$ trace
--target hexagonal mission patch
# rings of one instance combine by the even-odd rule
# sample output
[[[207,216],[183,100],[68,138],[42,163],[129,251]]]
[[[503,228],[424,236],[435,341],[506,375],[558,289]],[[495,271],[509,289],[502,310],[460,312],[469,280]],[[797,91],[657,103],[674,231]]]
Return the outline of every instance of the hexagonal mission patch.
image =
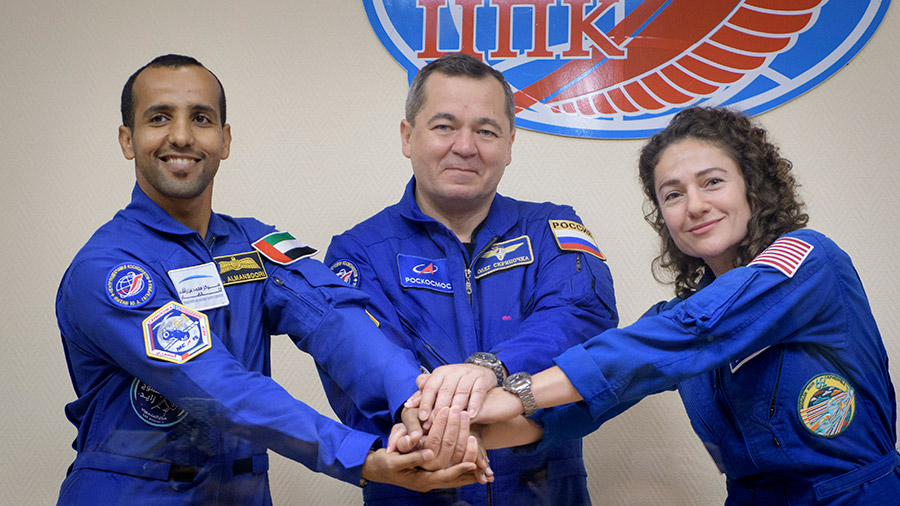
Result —
[[[149,357],[175,363],[184,363],[211,348],[211,339],[208,320],[205,314],[191,309],[173,300],[156,311],[144,320],[142,324],[146,352]]]

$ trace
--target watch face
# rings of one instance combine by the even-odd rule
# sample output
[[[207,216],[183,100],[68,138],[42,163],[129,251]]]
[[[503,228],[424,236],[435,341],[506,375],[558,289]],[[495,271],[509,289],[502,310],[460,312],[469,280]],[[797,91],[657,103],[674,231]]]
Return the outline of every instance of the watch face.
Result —
[[[474,359],[481,361],[490,362],[495,362],[497,361],[496,357],[492,354],[484,352],[477,352],[472,355]]]
[[[521,387],[519,386],[530,384],[531,378],[529,374],[525,372],[519,372],[509,376],[508,380],[507,380],[511,387]]]

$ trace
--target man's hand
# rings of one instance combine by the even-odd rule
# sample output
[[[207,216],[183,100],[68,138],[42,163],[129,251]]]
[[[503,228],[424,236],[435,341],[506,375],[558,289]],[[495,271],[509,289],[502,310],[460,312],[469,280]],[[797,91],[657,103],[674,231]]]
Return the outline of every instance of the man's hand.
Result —
[[[395,424],[389,436],[387,447],[388,451],[398,451],[402,453],[408,453],[417,448],[425,432],[418,418],[418,407],[411,408],[405,407],[401,410],[401,423]],[[420,395],[417,391],[416,395]]]
[[[497,378],[492,370],[482,366],[471,364],[452,364],[439,367],[430,374],[420,376],[417,380],[420,391],[420,395],[414,395],[405,405],[410,408],[418,407],[418,419],[426,423],[432,415],[432,410],[436,410],[446,406],[467,410],[470,417],[476,417],[487,391],[497,386]]]
[[[422,448],[436,456],[423,465],[424,469],[434,471],[465,462],[474,462],[477,466],[475,475],[478,482],[485,483],[493,480],[493,472],[489,467],[486,451],[478,439],[470,433],[469,415],[457,408],[444,408],[437,411],[431,429],[424,439],[410,437],[407,433],[407,426],[401,423],[393,427],[388,444],[388,451],[397,450],[404,454]],[[418,421],[414,411],[405,411],[404,418],[412,427],[418,427]]]
[[[477,482],[474,472],[476,466],[474,462],[463,462],[449,468],[436,471],[428,471],[419,467],[435,457],[431,450],[422,450],[406,454],[390,452],[383,448],[369,453],[363,465],[362,476],[366,480],[392,484],[412,490],[424,492],[438,488],[455,488]]]

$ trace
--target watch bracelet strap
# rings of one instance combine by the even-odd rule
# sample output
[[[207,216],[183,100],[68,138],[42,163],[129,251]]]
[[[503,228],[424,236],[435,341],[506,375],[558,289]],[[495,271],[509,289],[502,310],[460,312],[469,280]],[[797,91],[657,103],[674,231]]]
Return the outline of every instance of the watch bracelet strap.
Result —
[[[529,417],[536,413],[537,407],[532,390],[531,391],[530,385],[528,388],[518,393],[523,404],[524,410],[524,416]]]
[[[517,395],[522,403],[525,417],[529,417],[537,411],[537,407],[531,386],[530,376],[527,384],[514,386],[509,384],[509,379],[516,375],[512,375],[506,380],[502,386],[503,389]]]
[[[504,365],[494,356],[497,361],[497,367],[496,369],[493,367],[484,363],[476,362],[471,356],[466,359],[465,363],[473,364],[484,367],[490,369],[494,373],[497,380],[497,386],[502,386],[507,376],[506,374]]]

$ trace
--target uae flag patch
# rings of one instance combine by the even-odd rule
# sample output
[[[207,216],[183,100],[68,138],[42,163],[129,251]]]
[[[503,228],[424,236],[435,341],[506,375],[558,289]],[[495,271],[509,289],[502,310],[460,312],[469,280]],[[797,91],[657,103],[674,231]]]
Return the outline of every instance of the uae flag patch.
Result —
[[[252,246],[268,259],[276,263],[283,265],[287,265],[302,258],[309,257],[317,253],[317,250],[304,244],[295,238],[289,232],[274,232],[265,236],[252,244]]]
[[[795,274],[801,265],[813,249],[812,245],[802,240],[791,237],[782,237],[773,243],[761,253],[752,261],[747,265],[767,265],[775,268],[790,278]]]

